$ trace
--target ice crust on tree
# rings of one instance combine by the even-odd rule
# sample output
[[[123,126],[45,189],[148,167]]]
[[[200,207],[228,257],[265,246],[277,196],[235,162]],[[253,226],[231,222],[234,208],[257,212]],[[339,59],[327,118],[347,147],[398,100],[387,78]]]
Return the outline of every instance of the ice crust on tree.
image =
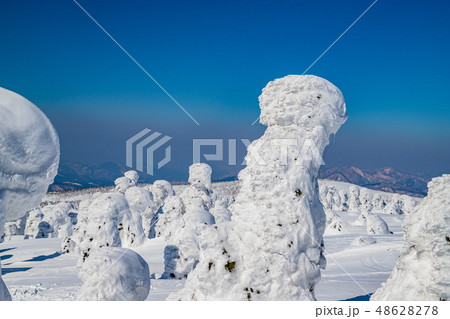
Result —
[[[59,162],[60,153],[58,136],[50,121],[40,109],[23,97],[11,91],[0,88],[0,118],[1,122],[0,129],[0,243],[3,239],[5,221],[15,221],[22,217],[30,210],[38,206],[57,173]],[[10,300],[11,297],[0,276],[0,300]]]
[[[190,165],[189,172],[189,181],[190,185],[183,191],[179,198],[175,197],[171,198],[163,207],[164,213],[158,223],[158,233],[163,234],[167,244],[164,251],[165,267],[163,278],[186,278],[191,271],[196,267],[199,259],[199,245],[198,238],[204,225],[211,225],[215,223],[214,216],[207,210],[212,206],[211,169],[209,165],[202,163]],[[165,230],[162,225],[166,225]]]
[[[78,214],[78,222],[74,230],[73,235],[64,239],[62,245],[62,250],[68,253],[76,253],[80,255],[80,263],[85,261],[96,250],[106,247],[132,247],[140,244],[144,239],[144,233],[142,227],[141,216],[131,211],[127,200],[121,193],[105,193],[104,194],[94,195],[92,199],[88,199],[85,203],[81,202]]]
[[[259,98],[261,113],[260,122],[268,127],[262,137],[250,144],[246,158],[247,167],[240,172],[241,189],[230,209],[232,213],[231,221],[204,228],[199,235],[200,251],[200,261],[194,271],[189,275],[184,289],[168,297],[173,300],[315,300],[314,288],[320,279],[320,269],[325,267],[325,259],[323,255],[323,234],[326,223],[325,214],[319,198],[317,176],[321,155],[328,144],[330,135],[335,134],[347,118],[344,99],[339,89],[325,79],[309,75],[302,76],[291,75],[268,83]],[[282,146],[284,142],[289,143],[289,147]]]
[[[405,245],[402,253],[390,277],[373,295],[371,300],[382,301],[404,300],[409,301],[429,301],[450,300],[450,175],[446,174],[432,180],[428,185],[428,195],[415,210],[406,214],[404,222],[405,238]]]
[[[79,276],[83,283],[77,300],[101,301],[142,301],[146,299],[150,290],[150,274],[148,265],[142,257],[131,249],[117,248],[102,248],[91,255],[81,267]]]

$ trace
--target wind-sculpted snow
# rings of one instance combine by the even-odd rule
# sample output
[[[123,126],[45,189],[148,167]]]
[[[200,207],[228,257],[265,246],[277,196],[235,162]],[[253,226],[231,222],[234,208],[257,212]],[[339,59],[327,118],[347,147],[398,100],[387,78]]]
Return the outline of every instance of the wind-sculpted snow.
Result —
[[[322,236],[326,225],[325,216],[318,192],[317,175],[322,153],[329,142],[330,135],[335,133],[347,118],[343,96],[333,84],[319,77],[293,75],[270,82],[264,89],[259,99],[261,110],[261,123],[268,126],[263,136],[249,146],[246,158],[247,167],[238,174],[241,182],[240,191],[230,209],[232,213],[231,221],[204,228],[200,234],[200,261],[194,271],[189,275],[184,289],[169,298],[173,300],[314,300],[314,286],[320,281],[320,269],[325,267]]]
[[[443,175],[432,180],[428,185],[428,195],[414,211],[407,213],[404,221],[405,237],[405,247],[389,279],[376,291],[371,300],[381,301],[394,300],[423,301],[450,300],[450,175]]]
[[[15,221],[22,217],[30,210],[39,206],[43,196],[52,182],[57,173],[60,154],[58,136],[51,123],[41,110],[23,97],[6,89],[0,88],[0,221],[0,243],[4,237],[4,226],[6,221]],[[0,300],[10,300],[10,295],[1,278],[0,271]]]
[[[148,265],[144,259],[138,254],[132,250],[121,248],[103,248],[93,253],[85,263],[81,267],[79,277],[83,281],[83,285],[78,296],[78,300],[103,301],[142,301],[146,299],[150,290],[150,274]]]

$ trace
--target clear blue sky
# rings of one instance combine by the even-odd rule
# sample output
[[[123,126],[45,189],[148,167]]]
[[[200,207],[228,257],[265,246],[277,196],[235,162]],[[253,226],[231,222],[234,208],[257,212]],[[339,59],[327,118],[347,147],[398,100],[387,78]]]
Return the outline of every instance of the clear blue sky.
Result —
[[[263,126],[250,124],[259,116],[258,95],[268,81],[289,74],[300,74],[373,2],[364,0],[254,1],[113,1],[79,0],[80,4],[109,32],[200,122],[199,127],[190,119],[70,0],[48,1],[3,0],[0,4],[0,86],[18,92],[39,106],[53,122],[60,135],[63,161],[125,162],[124,141],[146,127],[171,136],[174,160],[157,174],[161,177],[179,179],[186,178],[188,164],[192,160],[191,138],[257,138],[264,130]],[[353,165],[363,168],[376,168],[389,166],[406,171],[438,175],[450,171],[450,104],[448,94],[450,83],[450,1],[396,0],[380,0],[308,73],[324,77],[339,87],[346,98],[349,118],[327,151],[325,159],[328,166]],[[227,168],[225,163],[215,163],[216,178],[234,173],[240,168]]]

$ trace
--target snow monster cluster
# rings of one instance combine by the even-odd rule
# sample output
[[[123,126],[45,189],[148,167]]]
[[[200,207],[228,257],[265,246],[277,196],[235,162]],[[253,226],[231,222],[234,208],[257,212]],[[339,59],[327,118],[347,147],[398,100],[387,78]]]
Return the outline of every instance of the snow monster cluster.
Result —
[[[162,236],[165,242],[163,279],[187,279],[184,288],[170,295],[168,300],[315,300],[315,288],[326,265],[323,236],[324,231],[344,232],[348,226],[336,212],[357,214],[356,226],[366,226],[368,234],[390,234],[390,229],[377,213],[405,215],[405,247],[389,280],[372,296],[372,300],[449,300],[450,234],[450,175],[434,179],[429,185],[429,196],[422,201],[395,194],[389,198],[353,185],[347,191],[318,184],[317,177],[322,155],[331,138],[347,120],[346,107],[342,93],[327,80],[311,75],[291,75],[269,82],[259,98],[262,124],[267,126],[264,135],[249,146],[246,158],[247,167],[240,172],[238,186],[231,194],[223,193],[211,183],[212,169],[206,164],[193,164],[189,169],[189,185],[173,187],[168,181],[159,180],[150,185],[138,185],[138,173],[130,170],[117,179],[113,189],[84,196],[81,201],[52,203],[39,207],[48,186],[56,175],[59,161],[59,146],[57,134],[44,114],[30,102],[12,92],[0,88],[0,243],[3,239],[6,221],[6,240],[19,233],[26,238],[62,237],[62,251],[78,256],[79,277],[83,282],[77,298],[81,300],[146,300],[149,294],[151,274],[148,264],[134,249],[150,239]],[[361,247],[376,242],[371,236],[359,236],[350,245]],[[12,299],[0,276],[0,301]]]

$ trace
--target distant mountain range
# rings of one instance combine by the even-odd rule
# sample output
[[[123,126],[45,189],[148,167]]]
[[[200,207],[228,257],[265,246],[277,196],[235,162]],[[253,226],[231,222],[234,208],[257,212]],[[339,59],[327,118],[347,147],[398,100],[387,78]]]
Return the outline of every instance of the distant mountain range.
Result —
[[[68,190],[92,187],[106,186],[114,184],[114,180],[121,176],[129,169],[125,166],[115,163],[91,164],[83,164],[75,162],[61,162],[58,173],[53,184],[49,188],[50,191]]]
[[[427,192],[427,184],[430,179],[428,177],[417,174],[404,173],[391,168],[387,168],[372,170],[353,167],[322,168],[319,173],[319,178],[351,183],[368,188],[389,192],[393,192],[417,196],[425,196]],[[49,189],[51,191],[66,190],[113,185],[115,179],[123,175],[129,169],[125,166],[117,163],[89,164],[84,164],[72,162],[64,162],[60,164],[59,172],[54,182]],[[150,176],[140,178],[140,182],[151,182]],[[236,176],[219,180],[222,181],[235,180]]]
[[[319,170],[319,178],[350,183],[369,188],[384,191],[423,197],[427,194],[427,184],[431,178],[418,174],[412,174],[399,171],[392,168],[372,169],[374,170],[365,169],[361,169],[354,167],[335,167],[333,168],[327,168]]]

